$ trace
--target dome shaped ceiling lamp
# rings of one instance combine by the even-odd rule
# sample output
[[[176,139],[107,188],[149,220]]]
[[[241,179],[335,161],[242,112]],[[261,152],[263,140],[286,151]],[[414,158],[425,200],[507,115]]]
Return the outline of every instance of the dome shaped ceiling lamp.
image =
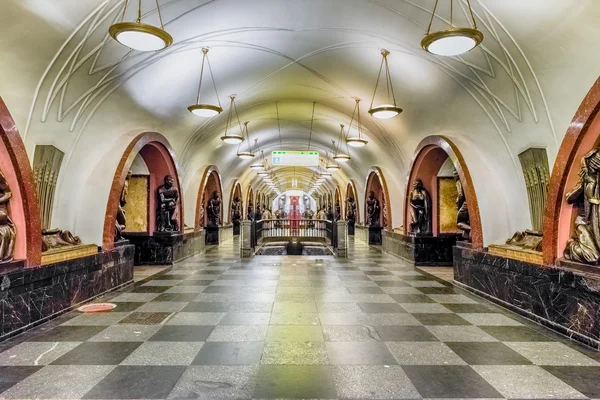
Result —
[[[341,152],[344,139],[344,124],[340,124],[341,129],[340,130],[340,137],[339,135],[337,150],[333,158],[335,161],[339,162],[344,163],[348,162],[351,158],[349,154],[348,143],[346,140],[346,153]]]
[[[172,36],[164,30],[160,8],[157,0],[156,1],[157,12],[160,23],[160,27],[158,27],[142,22],[142,0],[138,0],[138,6],[137,19],[132,22],[125,22],[124,19],[129,0],[125,0],[125,3],[121,17],[120,22],[114,24],[109,27],[109,33],[111,37],[121,44],[134,50],[143,51],[156,51],[164,49],[170,46],[173,42]]]
[[[387,57],[391,53],[383,48],[381,52],[382,56],[382,60],[370,108],[368,111],[373,117],[380,119],[390,119],[400,114],[403,110],[397,106],[392,83]],[[387,104],[378,105],[374,107],[375,98],[377,94],[378,87],[384,67],[385,67],[385,74],[388,102]]]
[[[208,118],[213,117],[219,114],[223,111],[218,94],[214,77],[208,56],[209,48],[202,48],[203,56],[198,89],[197,95],[197,99],[196,103],[187,107],[190,112],[200,117]],[[204,104],[200,103],[201,90],[205,66],[205,62],[208,66],[208,69],[211,76],[212,81],[216,96],[218,105]]]
[[[255,155],[252,151],[251,149],[249,136],[248,127],[249,121],[244,122],[244,127],[242,130],[242,138],[244,134],[245,131],[246,135],[246,138],[248,142],[248,151],[246,152],[240,152],[240,150],[241,142],[238,146],[237,157],[244,160],[251,160],[253,159]]]
[[[231,101],[227,120],[227,124],[225,128],[225,132],[221,139],[224,142],[228,144],[240,144],[243,140],[243,132],[241,127],[241,123],[239,121],[239,116],[237,113],[237,109],[235,105],[235,94],[230,96]],[[228,132],[230,124],[233,122],[233,113],[235,110],[236,117],[240,126],[241,135],[237,135],[230,132]]]
[[[472,23],[472,27],[455,27],[453,24],[453,0],[450,0],[450,23],[448,29],[434,32],[430,32],[439,0],[436,0],[426,35],[421,42],[422,48],[432,54],[443,56],[456,56],[467,52],[475,48],[482,42],[484,37],[482,32],[477,29],[477,25],[474,16],[469,0],[467,0],[468,12],[471,18]]]
[[[356,98],[356,103],[349,127],[347,136],[346,141],[347,145],[357,148],[365,146],[369,142],[362,137],[362,123],[360,113],[360,99]],[[356,121],[358,135],[355,137],[350,137],[350,134],[352,127],[354,121]]]

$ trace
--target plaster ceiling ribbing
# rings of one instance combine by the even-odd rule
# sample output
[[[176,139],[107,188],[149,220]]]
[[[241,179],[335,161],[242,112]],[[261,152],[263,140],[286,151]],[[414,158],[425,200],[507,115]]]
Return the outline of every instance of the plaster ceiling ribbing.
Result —
[[[67,166],[80,137],[85,134],[87,125],[101,106],[116,90],[126,88],[125,93],[135,97],[135,91],[145,84],[145,79],[156,77],[157,66],[169,58],[192,52],[199,53],[201,47],[210,46],[216,51],[254,54],[253,58],[268,58],[270,67],[263,71],[239,70],[237,74],[219,78],[219,71],[235,67],[219,65],[218,56],[213,58],[217,85],[222,87],[224,79],[235,78],[229,85],[237,87],[241,119],[246,120],[255,107],[288,101],[312,102],[317,98],[327,113],[336,113],[336,123],[348,121],[354,105],[352,96],[358,95],[368,102],[369,93],[364,88],[372,85],[378,59],[355,65],[344,65],[348,78],[343,80],[327,72],[328,63],[339,63],[350,54],[355,57],[373,53],[384,46],[405,63],[419,65],[424,61],[435,67],[442,75],[451,78],[471,96],[485,113],[516,164],[515,156],[509,147],[507,135],[511,133],[511,121],[522,122],[525,109],[537,124],[541,121],[538,109],[543,109],[547,117],[548,130],[556,145],[556,136],[545,99],[534,70],[523,51],[505,27],[481,1],[473,1],[475,15],[486,36],[485,45],[463,57],[443,59],[422,52],[418,44],[433,3],[422,4],[407,0],[395,1],[357,0],[338,2],[342,12],[352,15],[353,6],[362,19],[358,24],[339,24],[332,13],[333,9],[324,4],[303,10],[308,20],[317,19],[319,12],[331,21],[331,25],[290,27],[277,20],[277,12],[271,17],[259,11],[267,6],[267,0],[253,3],[255,14],[237,0],[214,0],[201,3],[179,0],[161,1],[166,28],[181,34],[170,49],[154,54],[138,54],[124,50],[110,40],[106,32],[107,26],[116,20],[124,4],[122,0],[99,0],[98,5],[69,35],[48,66],[37,87],[24,134],[28,133],[32,124],[45,122],[54,106],[57,120],[69,124],[69,130],[77,133],[72,149],[67,149]],[[366,133],[392,160],[405,164],[407,158],[398,142],[405,133],[401,120],[383,123],[365,116]],[[223,133],[225,117],[221,116],[204,123],[187,119],[183,125],[186,129],[194,125],[180,153],[183,166],[194,156],[201,145]],[[301,69],[310,77],[297,83],[308,91],[294,100],[287,97],[286,87],[272,87],[273,80],[296,74]],[[190,28],[191,20],[219,20],[228,13],[230,19],[247,18],[246,26],[233,27],[225,17],[221,28],[203,31],[202,23]],[[379,25],[382,10],[397,16],[402,34],[392,35],[392,30]],[[391,59],[390,64],[394,78],[413,67],[396,64]],[[499,89],[496,80],[500,78],[513,86],[512,96]],[[182,97],[170,107],[184,109],[191,98]],[[304,50],[308,38],[328,43]],[[399,102],[414,95],[399,86]],[[69,84],[75,77],[88,80],[87,86]],[[338,130],[333,128],[323,143],[337,138]],[[246,39],[257,34],[265,44]],[[458,1],[462,14],[466,13],[464,1]],[[161,104],[161,97],[149,99],[153,104]],[[144,18],[153,18],[153,11],[148,11]],[[411,118],[409,110],[399,118]],[[167,117],[176,120],[180,114],[176,113]],[[435,17],[447,22],[442,13]],[[81,76],[88,65],[87,78]],[[261,135],[261,130],[254,130],[253,135]],[[177,84],[193,86],[190,81]]]

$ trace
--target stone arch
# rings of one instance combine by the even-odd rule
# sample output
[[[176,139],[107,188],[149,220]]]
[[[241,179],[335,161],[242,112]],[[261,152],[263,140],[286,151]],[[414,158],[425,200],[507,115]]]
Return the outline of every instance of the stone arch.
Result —
[[[214,191],[217,191],[222,202],[223,202],[223,195],[221,177],[218,168],[214,165],[210,165],[205,168],[199,188],[196,201],[196,209],[195,228],[199,229],[207,225],[208,219],[207,213],[205,211],[207,201]],[[223,204],[221,202],[220,217],[220,221],[223,222]]]
[[[21,136],[11,115],[4,102],[0,97],[0,170],[5,176],[12,193],[8,208],[10,216],[16,227],[16,240],[14,254],[14,260],[25,260],[26,266],[40,265],[42,244],[41,233],[41,218],[33,172]]]
[[[249,211],[250,211],[254,212],[255,208],[254,189],[250,186],[247,191],[246,200],[246,206],[244,210],[246,217],[248,217]],[[250,209],[251,206],[251,211]]]
[[[344,211],[341,191],[339,186],[335,188],[333,204],[333,208],[334,212],[336,209],[336,205],[339,204],[340,206],[340,214],[339,218],[342,219],[344,218]]]
[[[379,200],[381,208],[380,219],[380,224],[384,229],[393,230],[392,215],[391,208],[389,205],[391,201],[389,194],[388,186],[382,171],[380,168],[375,166],[371,168],[367,176],[365,188],[366,187],[364,198],[364,207],[365,223],[368,214],[366,209],[368,196],[371,190],[375,193],[375,197]]]
[[[543,236],[543,258],[545,264],[554,265],[562,255],[567,241],[570,237],[576,212],[573,206],[568,204],[565,199],[566,193],[577,183],[580,166],[580,161],[584,155],[600,144],[600,77],[587,94],[576,113],[564,137],[555,161],[549,185],[544,217]]]
[[[356,224],[360,224],[361,219],[360,218],[361,212],[360,214],[360,209],[358,195],[355,182],[353,179],[350,179],[347,184],[346,189],[346,194],[344,204],[345,202],[345,207],[347,207],[347,200],[351,197],[353,197],[355,202],[356,210]]]
[[[483,233],[478,203],[475,188],[465,160],[457,146],[448,137],[433,135],[423,139],[417,147],[408,175],[405,189],[404,224],[404,233],[408,235],[409,216],[408,201],[413,182],[417,179],[421,179],[433,198],[438,192],[431,192],[432,183],[437,177],[438,172],[447,159],[451,161],[459,176],[465,192],[471,226],[471,240],[474,249],[483,249]],[[434,236],[436,233],[436,226],[437,210],[431,210],[434,217]],[[437,183],[432,186],[437,187]]]
[[[239,181],[236,179],[233,183],[230,196],[229,207],[228,219],[229,223],[233,222],[231,218],[233,210],[233,201],[235,197],[239,197],[241,201],[241,204],[244,204],[244,202],[241,185]]]
[[[104,225],[102,246],[105,251],[114,248],[115,222],[121,194],[127,175],[138,153],[146,164],[150,173],[149,190],[151,194],[149,204],[149,219],[148,232],[151,236],[155,230],[156,210],[156,200],[155,191],[163,182],[164,176],[169,175],[173,176],[180,193],[180,198],[178,210],[179,229],[183,232],[183,198],[180,179],[174,154],[168,141],[164,136],[156,132],[145,132],[135,137],[126,148],[116,169],[108,198]]]

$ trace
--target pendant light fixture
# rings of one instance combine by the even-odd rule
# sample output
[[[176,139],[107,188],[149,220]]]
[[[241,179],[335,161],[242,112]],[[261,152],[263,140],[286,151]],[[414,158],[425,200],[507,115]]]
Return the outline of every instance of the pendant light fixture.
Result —
[[[328,152],[327,159],[326,170],[332,172],[336,171],[340,169],[340,166],[336,163],[330,158],[330,154]],[[331,156],[334,156],[336,153],[335,145],[335,141],[333,139],[332,141]]]
[[[456,56],[467,52],[475,48],[482,42],[484,37],[482,32],[477,29],[477,25],[474,16],[469,0],[466,0],[468,8],[468,12],[471,18],[472,26],[466,27],[455,27],[453,24],[453,0],[450,0],[450,24],[448,28],[440,31],[431,32],[432,26],[439,0],[436,0],[432,13],[431,18],[425,38],[420,42],[423,49],[432,54],[443,56]]]
[[[242,131],[242,137],[243,137],[245,131],[246,135],[246,138],[248,142],[248,151],[246,152],[240,152],[240,150],[241,142],[238,146],[237,156],[242,159],[245,160],[250,160],[254,158],[254,153],[252,153],[250,143],[248,128],[249,121],[244,122],[244,127]]]
[[[339,135],[337,150],[333,158],[335,161],[339,162],[344,163],[348,162],[351,158],[349,154],[348,144],[346,141],[346,153],[342,152],[341,149],[343,145],[344,137],[344,124],[340,124],[341,129],[340,130],[340,137]]]
[[[262,160],[258,156],[257,159],[250,165],[250,169],[256,170],[260,170],[264,168]],[[264,155],[262,151],[261,152],[257,143],[259,139],[254,139],[255,145],[255,149],[256,153],[260,153],[262,156],[264,159]]]
[[[362,123],[360,113],[360,99],[356,98],[356,103],[349,127],[346,141],[347,145],[351,146],[356,148],[363,147],[369,142],[362,137]],[[358,135],[354,137],[350,137],[350,134],[352,127],[354,121],[356,121]]]
[[[187,107],[190,112],[200,117],[210,118],[215,116],[219,114],[223,111],[219,98],[214,77],[208,56],[209,48],[203,48],[202,50],[203,56],[199,82],[197,95],[197,99],[196,103]],[[200,101],[201,90],[205,66],[205,62],[208,66],[209,72],[211,76],[212,81],[216,96],[218,105],[205,104],[201,104]]]
[[[401,113],[403,110],[397,106],[392,83],[387,57],[391,53],[387,50],[382,48],[381,52],[382,56],[382,60],[370,108],[368,112],[374,117],[380,119],[389,119],[394,117]],[[388,100],[389,104],[382,104],[374,107],[375,98],[377,94],[378,87],[384,67],[385,67],[385,76]]]
[[[243,140],[243,135],[237,135],[229,132],[229,127],[232,122],[233,112],[235,111],[237,119],[239,125],[239,116],[237,113],[237,109],[235,105],[235,94],[230,96],[231,101],[228,115],[227,124],[225,128],[225,132],[221,139],[224,142],[228,144],[240,144]],[[240,132],[242,132],[241,123],[240,125]]]
[[[173,42],[172,36],[164,30],[160,8],[157,0],[156,1],[157,12],[160,23],[160,27],[158,27],[142,22],[142,0],[138,0],[137,20],[130,22],[125,22],[124,19],[129,0],[125,0],[123,11],[120,22],[114,24],[109,27],[109,33],[111,37],[121,44],[134,50],[143,51],[157,51],[169,47]]]

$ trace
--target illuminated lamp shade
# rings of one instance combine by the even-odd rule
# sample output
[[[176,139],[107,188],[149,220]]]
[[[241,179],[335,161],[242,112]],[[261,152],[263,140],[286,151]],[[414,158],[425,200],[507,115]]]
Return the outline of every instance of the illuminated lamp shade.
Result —
[[[112,25],[109,29],[109,34],[118,42],[123,45],[132,49],[145,52],[150,51],[156,51],[164,49],[172,44],[173,40],[172,36],[163,29],[152,25],[137,21],[135,22],[120,22]]]
[[[332,158],[335,160],[339,162],[344,163],[348,162],[351,158],[350,156],[346,154],[340,153],[341,154],[337,154]]]
[[[256,170],[260,170],[264,168],[262,163],[255,163],[251,165],[250,164],[250,168]]]
[[[241,136],[237,135],[224,135],[226,136],[222,136],[221,139],[222,141],[228,144],[238,144],[242,142],[243,140],[243,138]]]
[[[368,142],[367,140],[361,138],[355,137],[357,138],[349,138],[347,139],[347,143],[349,146],[357,148],[365,146]]]
[[[260,171],[262,172],[258,172],[258,175],[262,177],[269,176],[269,173],[265,171]]]
[[[241,152],[237,154],[238,157],[244,160],[250,160],[254,158],[254,154],[249,152]]]
[[[205,118],[210,118],[220,114],[223,110],[221,107],[213,105],[205,104],[197,104],[186,107],[190,112],[197,116]]]
[[[389,104],[383,104],[385,105],[380,105],[372,108],[368,110],[369,114],[378,119],[389,119],[394,117],[400,114],[403,110],[396,106]]]
[[[330,164],[326,166],[326,169],[329,171],[336,171],[340,169],[339,165],[335,164]]]
[[[456,28],[430,33],[422,40],[421,45],[423,49],[432,54],[443,56],[456,56],[467,52],[478,46],[483,40],[483,35],[479,30],[470,28]]]

